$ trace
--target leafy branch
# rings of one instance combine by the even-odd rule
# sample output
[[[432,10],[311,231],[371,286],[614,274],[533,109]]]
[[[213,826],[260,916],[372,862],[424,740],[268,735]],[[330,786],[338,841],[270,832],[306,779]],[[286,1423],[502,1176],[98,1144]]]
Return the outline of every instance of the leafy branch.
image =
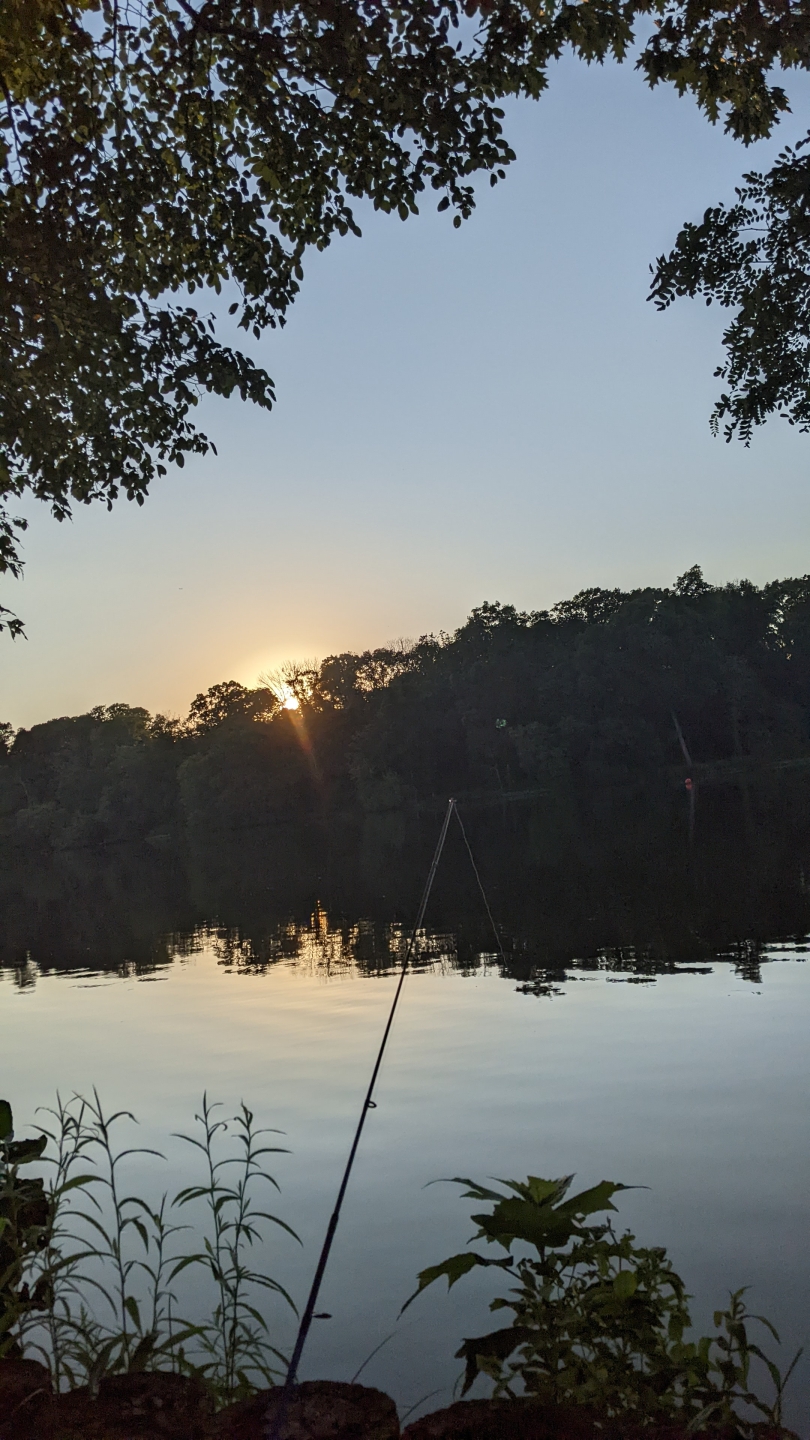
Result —
[[[417,1289],[406,1305],[443,1276],[450,1286],[479,1265],[506,1269],[517,1282],[507,1295],[493,1299],[490,1310],[512,1310],[513,1323],[486,1335],[465,1339],[456,1356],[465,1360],[464,1394],[481,1374],[489,1377],[498,1396],[531,1395],[548,1403],[590,1406],[605,1416],[628,1419],[637,1424],[686,1423],[689,1429],[734,1427],[735,1433],[753,1433],[745,1407],[755,1407],[777,1434],[785,1434],[782,1413],[784,1388],[802,1352],[797,1353],[784,1375],[749,1334],[751,1322],[761,1323],[778,1342],[778,1335],[769,1321],[746,1311],[742,1289],[731,1295],[728,1309],[715,1312],[716,1335],[692,1341],[685,1337],[691,1323],[685,1286],[662,1247],[637,1247],[630,1231],[617,1236],[609,1219],[593,1223],[591,1216],[614,1212],[613,1196],[629,1187],[607,1181],[566,1199],[573,1176],[550,1181],[530,1175],[525,1182],[503,1181],[507,1194],[458,1176],[451,1182],[465,1185],[465,1197],[490,1203],[491,1209],[471,1216],[479,1227],[475,1238],[501,1247],[508,1255],[495,1261],[470,1250],[420,1272]],[[762,1363],[776,1393],[772,1401],[763,1400],[750,1379],[752,1358]]]

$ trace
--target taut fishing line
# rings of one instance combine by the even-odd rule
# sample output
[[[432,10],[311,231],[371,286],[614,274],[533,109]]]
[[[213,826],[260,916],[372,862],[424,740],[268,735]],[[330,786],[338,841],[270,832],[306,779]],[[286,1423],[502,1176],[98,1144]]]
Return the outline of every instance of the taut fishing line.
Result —
[[[455,813],[501,957],[505,959],[503,948],[455,799],[450,798],[447,807],[415,920],[401,964],[399,977],[344,1171],[324,1240],[285,1379],[281,1402],[267,1418],[265,1432],[266,1440],[279,1440],[288,1409],[302,1355],[316,1310],[320,1290],[338,1225],[343,1204],[368,1112],[374,1107],[373,1094],[407,973],[426,910],[444,847],[451,819]]]

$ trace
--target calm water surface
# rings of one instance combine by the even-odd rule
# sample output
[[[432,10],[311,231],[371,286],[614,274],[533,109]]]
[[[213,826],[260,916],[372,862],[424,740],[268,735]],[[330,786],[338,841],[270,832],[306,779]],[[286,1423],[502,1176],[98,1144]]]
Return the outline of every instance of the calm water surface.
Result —
[[[647,1186],[622,1197],[619,1218],[645,1243],[665,1243],[694,1296],[693,1317],[702,1329],[730,1289],[749,1284],[751,1307],[774,1319],[789,1353],[810,1336],[810,977],[802,944],[767,947],[760,972],[724,961],[655,977],[574,966],[544,995],[525,994],[486,957],[461,971],[439,936],[409,979],[353,1178],[321,1304],[334,1318],[315,1325],[301,1375],[349,1379],[384,1336],[394,1335],[364,1371],[363,1380],[391,1391],[404,1410],[434,1389],[423,1410],[449,1402],[460,1363],[452,1358],[463,1336],[491,1329],[487,1303],[495,1291],[486,1274],[460,1283],[451,1293],[430,1292],[396,1322],[419,1269],[463,1248],[472,1231],[467,1204],[452,1186],[423,1187],[434,1178],[576,1174],[582,1186],[607,1178]],[[55,1095],[97,1087],[107,1108],[128,1107],[140,1120],[137,1143],[159,1147],[168,1159],[131,1161],[138,1189],[155,1195],[188,1182],[189,1151],[170,1136],[189,1127],[203,1091],[232,1109],[243,1097],[264,1124],[281,1127],[292,1153],[277,1157],[278,1213],[299,1231],[303,1250],[280,1234],[267,1246],[266,1267],[303,1301],[396,979],[392,972],[370,974],[355,962],[359,937],[333,932],[322,914],[310,926],[289,935],[273,963],[256,965],[210,931],[174,940],[167,964],[143,973],[0,971],[0,1091],[13,1102],[20,1132]],[[807,1434],[810,1405],[810,1364],[795,1376],[789,1419]],[[290,1344],[293,1326],[278,1306],[278,1343]]]

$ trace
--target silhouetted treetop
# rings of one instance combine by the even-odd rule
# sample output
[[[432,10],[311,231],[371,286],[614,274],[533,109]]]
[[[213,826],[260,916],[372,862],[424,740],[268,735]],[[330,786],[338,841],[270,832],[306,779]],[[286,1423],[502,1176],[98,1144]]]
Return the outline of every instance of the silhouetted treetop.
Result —
[[[542,794],[569,825],[584,796],[615,786],[641,789],[684,785],[682,735],[700,775],[725,774],[729,765],[751,776],[810,765],[810,575],[757,586],[746,580],[713,587],[695,565],[669,588],[587,589],[545,611],[523,612],[508,604],[482,603],[456,632],[284,667],[255,688],[227,680],[195,698],[184,721],[151,715],[143,708],[118,703],[20,730],[0,726],[0,843],[14,849],[83,847],[274,826],[291,835],[310,824],[402,826],[447,793],[499,796],[514,790]],[[297,708],[284,708],[293,693]]]
[[[270,719],[277,711],[280,705],[277,698],[268,688],[250,689],[234,681],[226,681],[210,687],[208,691],[197,695],[191,705],[185,725],[186,733],[202,735],[229,721],[239,720]]]

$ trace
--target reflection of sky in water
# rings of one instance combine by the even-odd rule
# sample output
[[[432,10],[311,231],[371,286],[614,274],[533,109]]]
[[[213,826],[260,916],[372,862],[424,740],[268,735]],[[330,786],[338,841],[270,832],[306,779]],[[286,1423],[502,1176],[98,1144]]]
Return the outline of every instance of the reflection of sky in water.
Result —
[[[622,1197],[620,1216],[646,1243],[666,1243],[695,1297],[695,1318],[702,1327],[730,1288],[750,1283],[752,1307],[769,1315],[794,1349],[810,1331],[810,1256],[806,1242],[810,1203],[810,978],[800,951],[788,946],[766,950],[761,982],[723,962],[704,973],[668,974],[645,986],[618,972],[570,970],[551,1001],[523,995],[488,964],[458,972],[448,937],[425,938],[424,969],[409,979],[357,1164],[321,1303],[335,1318],[316,1325],[301,1373],[349,1378],[380,1338],[397,1331],[362,1377],[389,1390],[406,1406],[431,1389],[450,1385],[459,1367],[452,1357],[462,1337],[488,1328],[488,1276],[422,1298],[397,1327],[396,1315],[420,1268],[462,1248],[472,1229],[452,1187],[421,1188],[439,1175],[556,1175],[575,1170],[584,1185],[604,1177],[650,1186]],[[283,1128],[293,1154],[276,1159],[282,1193],[277,1208],[306,1241],[303,1254],[285,1238],[273,1239],[266,1267],[302,1299],[319,1246],[395,980],[362,970],[363,934],[331,930],[324,915],[306,928],[277,933],[274,955],[259,956],[222,931],[176,943],[177,961],[143,975],[52,974],[0,972],[0,1089],[13,1103],[20,1127],[56,1095],[97,1085],[107,1107],[131,1107],[141,1122],[137,1140],[169,1153],[170,1179],[158,1161],[143,1161],[137,1184],[158,1191],[188,1183],[189,1155],[169,1135],[188,1128],[203,1091],[233,1107],[243,1096],[264,1123]],[[794,1424],[806,1416],[810,1365],[792,1381]],[[393,959],[403,937],[390,931],[387,947]],[[425,1408],[445,1402],[446,1389]]]

